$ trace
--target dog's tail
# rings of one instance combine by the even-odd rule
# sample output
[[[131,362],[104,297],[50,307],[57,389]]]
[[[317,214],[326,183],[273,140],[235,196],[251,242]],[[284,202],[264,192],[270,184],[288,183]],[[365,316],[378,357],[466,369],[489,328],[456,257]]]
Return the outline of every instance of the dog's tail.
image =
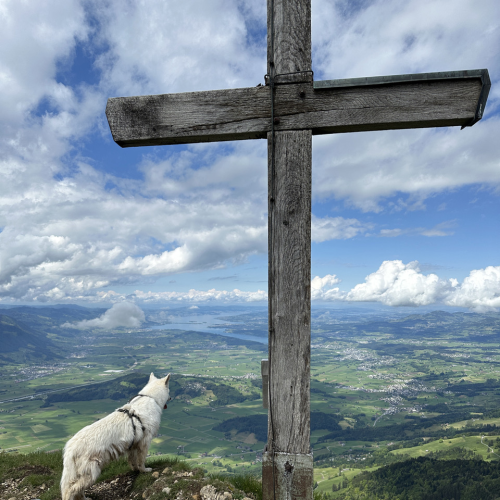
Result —
[[[64,467],[60,485],[61,487],[62,500],[72,500],[76,497],[79,497],[89,487],[95,483],[101,472],[101,461],[97,458],[91,458],[83,456],[75,456],[65,450],[63,463]]]

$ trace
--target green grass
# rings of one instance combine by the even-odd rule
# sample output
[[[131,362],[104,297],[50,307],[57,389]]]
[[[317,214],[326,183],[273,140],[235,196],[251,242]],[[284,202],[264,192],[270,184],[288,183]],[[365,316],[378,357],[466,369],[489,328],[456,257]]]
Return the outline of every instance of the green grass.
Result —
[[[331,327],[324,325],[313,333],[313,342],[318,345],[312,353],[311,409],[337,414],[356,428],[373,426],[373,420],[389,407],[389,403],[380,399],[388,394],[363,391],[369,389],[383,390],[396,379],[422,379],[429,388],[411,401],[402,401],[401,406],[447,403],[450,408],[481,413],[500,405],[500,389],[490,390],[469,397],[442,392],[447,386],[459,383],[460,379],[482,382],[491,377],[499,379],[500,372],[494,362],[500,362],[500,349],[491,343],[485,348],[454,340],[452,336],[434,340],[414,338],[401,339],[382,332],[353,333],[349,338],[335,339],[332,332],[345,327],[336,324]],[[61,370],[36,379],[18,382],[20,366],[5,366],[0,375],[3,399],[22,394],[85,383],[92,379],[96,382],[126,375],[135,360],[127,354],[132,354],[139,363],[134,369],[142,372],[154,371],[157,375],[172,372],[214,377],[242,376],[250,372],[259,374],[262,352],[241,346],[234,349],[199,349],[196,345],[209,339],[205,336],[194,333],[166,331],[160,336],[146,332],[121,332],[107,334],[105,339],[95,338],[86,358],[81,359],[67,358]],[[265,414],[261,400],[249,401],[214,409],[208,407],[210,391],[192,399],[192,405],[181,399],[174,400],[164,412],[158,438],[153,441],[150,450],[152,457],[177,454],[177,446],[183,445],[193,467],[201,467],[212,474],[222,469],[211,464],[214,457],[200,457],[205,453],[216,453],[225,466],[258,474],[262,467],[251,453],[242,455],[242,442],[228,439],[222,433],[211,430],[219,422],[237,416]],[[43,402],[39,399],[3,404],[0,410],[0,447],[4,450],[15,448],[20,453],[29,453],[37,449],[48,450],[61,449],[70,435],[126,402],[107,400],[60,403],[48,408],[40,408]],[[325,454],[324,465],[329,465],[327,451],[335,457],[347,454],[351,447],[355,453],[369,454],[391,441],[370,442],[348,441],[343,448],[338,441],[318,442],[326,431],[313,431],[311,442],[316,456]],[[415,448],[394,451],[414,456],[426,455],[425,448],[434,451],[454,445],[446,441],[441,444],[436,441]],[[218,379],[245,394],[259,391],[248,379]],[[402,412],[384,417],[377,421],[376,429],[402,425],[408,413]],[[372,356],[373,366],[362,370],[363,361],[350,358],[341,360],[347,350],[353,349]],[[471,432],[465,425],[471,421],[450,422],[448,427],[442,422],[435,423],[427,431],[445,434],[449,426]],[[471,354],[471,358],[447,358],[439,355],[444,347],[460,354]],[[487,459],[487,448],[472,442],[465,445]],[[474,421],[473,425],[500,424],[500,417]],[[432,424],[432,417],[439,414],[422,409],[427,418],[420,421]],[[429,374],[443,372],[447,376],[430,381],[425,379]],[[248,446],[256,452],[263,449],[265,443],[259,442]],[[126,370],[120,373],[101,376],[106,370]],[[363,462],[346,462],[348,467],[359,467]],[[319,491],[335,480],[320,482]],[[487,355],[490,359],[487,365],[480,360]],[[382,357],[388,363],[375,364]],[[418,343],[422,344],[417,350],[411,347]],[[372,444],[370,448],[360,448],[364,444]]]
[[[256,500],[262,500],[262,483],[260,479],[253,475],[249,474],[229,474],[213,473],[208,476],[211,481],[215,481],[228,482],[238,489],[247,493],[254,493]]]
[[[22,484],[24,485],[39,486],[45,483],[48,489],[41,495],[41,500],[53,500],[60,496],[59,485],[63,467],[62,464],[62,452],[49,453],[37,452],[24,455],[11,453],[0,453],[0,481],[3,482],[7,479],[13,478],[14,479],[24,477]],[[41,468],[44,473],[39,474]],[[31,468],[34,473],[29,473]]]
[[[478,434],[477,436],[462,436],[450,439],[432,441],[416,447],[399,449],[391,451],[392,454],[408,454],[410,458],[415,458],[428,455],[429,453],[443,451],[452,448],[460,447],[474,452],[482,456],[484,460],[493,458],[488,454],[487,447],[483,444],[481,444],[481,438]]]
[[[0,453],[0,482],[10,479],[16,479],[23,478],[20,486],[27,486],[38,487],[45,484],[47,489],[40,496],[40,500],[54,500],[60,497],[60,491],[59,486],[63,468],[61,452],[48,453],[38,452],[28,454]],[[166,467],[170,467],[173,472],[184,472],[192,470],[191,464],[176,457],[161,456],[163,457],[151,457],[146,461],[147,466],[160,471]],[[119,460],[114,461],[106,466],[99,477],[97,483],[107,481],[126,474],[130,474],[130,467],[124,457]],[[155,478],[150,474],[134,474],[133,490],[140,492],[151,486],[155,482]],[[227,482],[246,492],[255,491],[257,480],[234,477],[230,480],[226,478]],[[185,484],[179,481],[180,485],[175,487],[180,488]]]

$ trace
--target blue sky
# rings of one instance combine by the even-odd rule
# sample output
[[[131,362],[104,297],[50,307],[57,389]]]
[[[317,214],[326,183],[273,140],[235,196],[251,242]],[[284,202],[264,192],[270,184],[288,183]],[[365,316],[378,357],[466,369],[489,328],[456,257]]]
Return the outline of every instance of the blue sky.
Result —
[[[0,303],[112,303],[128,301],[140,304],[218,303],[266,303],[267,291],[266,143],[262,140],[217,144],[121,149],[112,141],[104,114],[107,97],[255,86],[262,82],[266,67],[266,0],[147,0],[45,0],[5,0],[0,3],[0,276]],[[500,236],[498,220],[500,209],[500,88],[500,3],[495,0],[380,0],[352,2],[345,0],[312,0],[313,67],[316,80],[420,72],[488,68],[493,83],[484,119],[472,128],[429,129],[318,136],[313,139],[313,223],[312,268],[314,301],[337,303],[379,303],[391,306],[461,307],[478,311],[500,309]]]

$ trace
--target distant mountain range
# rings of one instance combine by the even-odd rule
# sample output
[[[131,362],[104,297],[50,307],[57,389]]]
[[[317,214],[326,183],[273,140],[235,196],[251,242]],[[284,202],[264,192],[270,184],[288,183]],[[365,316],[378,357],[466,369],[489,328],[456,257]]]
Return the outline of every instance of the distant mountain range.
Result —
[[[40,306],[18,306],[0,310],[4,314],[17,320],[40,332],[49,333],[56,333],[63,336],[74,336],[76,330],[61,328],[61,325],[67,322],[71,323],[79,321],[93,319],[102,315],[106,310],[106,308],[89,308],[67,304],[69,305]]]
[[[64,322],[73,322],[95,318],[103,314],[106,309],[102,308],[87,308],[76,305],[56,305],[54,306],[29,306],[1,307],[0,312],[0,362],[15,363],[38,362],[46,360],[54,360],[63,358],[62,346],[50,339],[47,334],[55,334],[60,337],[73,337],[77,331],[60,327]]]
[[[57,346],[43,333],[37,332],[26,325],[7,315],[0,314],[0,360],[11,362],[19,362],[32,361],[36,358],[41,359],[50,359],[59,358]]]

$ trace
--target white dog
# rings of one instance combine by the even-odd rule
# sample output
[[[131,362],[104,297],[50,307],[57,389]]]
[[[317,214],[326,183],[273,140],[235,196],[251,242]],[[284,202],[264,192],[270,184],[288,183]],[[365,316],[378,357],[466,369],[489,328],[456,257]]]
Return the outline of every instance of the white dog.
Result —
[[[163,409],[166,409],[169,398],[169,385],[170,373],[165,378],[157,379],[152,372],[149,381],[142,391],[128,403],[102,419],[82,429],[66,443],[63,453],[63,462],[64,468],[61,480],[62,500],[85,500],[84,490],[94,484],[104,467],[108,462],[128,453],[128,460],[133,470],[144,472],[151,472],[150,468],[145,468],[145,461],[151,441],[159,429]]]

